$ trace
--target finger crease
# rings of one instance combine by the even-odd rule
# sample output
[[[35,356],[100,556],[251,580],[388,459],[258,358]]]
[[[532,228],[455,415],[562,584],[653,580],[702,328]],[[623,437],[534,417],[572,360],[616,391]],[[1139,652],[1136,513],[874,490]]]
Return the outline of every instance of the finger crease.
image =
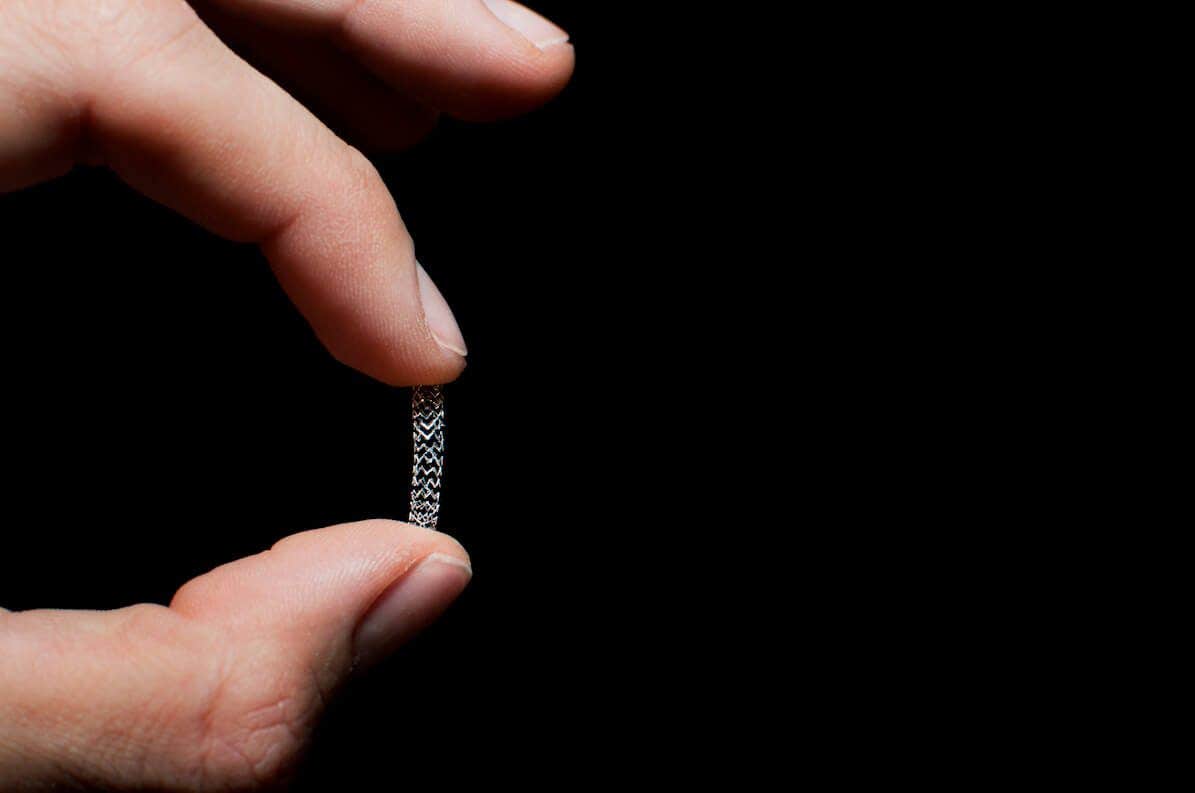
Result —
[[[259,246],[266,247],[276,242],[280,239],[303,219],[305,213],[304,209],[300,208],[292,213],[287,219],[278,224],[261,236],[258,242]]]

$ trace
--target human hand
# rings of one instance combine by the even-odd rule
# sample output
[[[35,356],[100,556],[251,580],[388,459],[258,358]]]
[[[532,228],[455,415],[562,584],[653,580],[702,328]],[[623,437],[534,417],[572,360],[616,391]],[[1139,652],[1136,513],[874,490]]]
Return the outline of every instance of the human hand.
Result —
[[[340,130],[368,148],[404,148],[429,130],[439,111],[475,121],[523,112],[551,98],[569,79],[574,57],[561,32],[516,6],[492,0],[505,25],[479,0],[212,0],[187,5],[180,0],[0,0],[0,191],[11,191],[63,174],[78,162],[108,165],[131,185],[227,238],[259,243],[280,281],[333,356],[391,385],[446,382],[464,368],[464,342],[446,303],[415,262],[413,246],[387,190],[369,161],[270,77],[303,96]],[[235,562],[185,584],[168,607],[141,605],[110,612],[0,611],[0,791],[78,787],[131,790],[248,790],[271,786],[290,775],[325,701],[357,666],[376,662],[443,611],[470,579],[467,554],[448,536],[388,521],[370,521],[294,535],[262,554]]]
[[[389,521],[368,521],[301,533],[282,540],[269,551],[225,565],[182,586],[168,607],[144,604],[109,612],[40,610],[0,613],[0,791],[75,789],[186,791],[233,791],[271,788],[289,778],[326,701],[355,668],[376,663],[437,617],[465,587],[472,573],[464,550],[447,535]]]
[[[369,161],[284,90],[239,57],[184,0],[0,0],[0,193],[61,175],[78,162],[108,165],[132,186],[229,239],[258,243],[283,286],[330,352],[343,362],[393,386],[452,381],[464,367],[465,343],[446,302],[415,262],[414,248],[387,189]],[[326,109],[338,124],[372,147],[403,147],[429,131],[439,110],[467,119],[493,118],[529,110],[559,92],[571,75],[574,52],[560,29],[509,0],[203,0],[194,6],[249,58]]]

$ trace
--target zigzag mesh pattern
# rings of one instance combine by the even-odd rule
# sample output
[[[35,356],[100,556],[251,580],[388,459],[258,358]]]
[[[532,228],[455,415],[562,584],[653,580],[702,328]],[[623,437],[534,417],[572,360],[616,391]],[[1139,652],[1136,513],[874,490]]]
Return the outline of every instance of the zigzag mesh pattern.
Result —
[[[414,458],[412,468],[412,476],[409,523],[432,530],[437,527],[440,507],[440,492],[443,469],[444,439],[444,399],[440,386],[418,386],[412,392],[412,419]]]

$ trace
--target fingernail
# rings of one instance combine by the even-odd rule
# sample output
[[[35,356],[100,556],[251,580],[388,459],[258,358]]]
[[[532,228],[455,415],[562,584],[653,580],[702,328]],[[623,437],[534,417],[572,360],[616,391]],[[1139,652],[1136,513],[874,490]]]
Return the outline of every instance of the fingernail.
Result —
[[[569,34],[550,21],[527,8],[511,0],[482,0],[497,18],[521,34],[542,50],[568,42]]]
[[[354,647],[360,664],[369,666],[385,658],[439,617],[464,589],[473,574],[469,563],[447,554],[433,553],[404,575],[375,602],[357,630],[354,640]]]
[[[419,292],[427,324],[433,335],[440,346],[461,356],[467,356],[467,350],[464,339],[449,305],[422,266],[416,261]]]

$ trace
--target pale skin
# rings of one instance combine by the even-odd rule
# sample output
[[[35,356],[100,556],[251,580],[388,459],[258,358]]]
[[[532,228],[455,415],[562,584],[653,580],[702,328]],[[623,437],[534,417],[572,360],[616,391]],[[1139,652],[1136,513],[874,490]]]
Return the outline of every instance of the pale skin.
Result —
[[[128,184],[226,238],[258,244],[290,297],[334,357],[390,385],[449,382],[465,368],[465,345],[449,308],[415,260],[414,246],[378,173],[352,142],[367,150],[407,148],[431,130],[439,113],[477,122],[523,113],[553,98],[571,77],[575,54],[562,29],[508,0],[0,0],[0,191],[12,191],[65,174],[77,163],[107,165]],[[0,791],[73,788],[231,791],[273,788],[291,775],[324,705],[354,670],[375,663],[443,612],[471,578],[468,555],[451,537],[390,521],[366,521],[296,534],[258,555],[227,564],[182,586],[169,606],[140,605],[110,612],[0,610]]]

